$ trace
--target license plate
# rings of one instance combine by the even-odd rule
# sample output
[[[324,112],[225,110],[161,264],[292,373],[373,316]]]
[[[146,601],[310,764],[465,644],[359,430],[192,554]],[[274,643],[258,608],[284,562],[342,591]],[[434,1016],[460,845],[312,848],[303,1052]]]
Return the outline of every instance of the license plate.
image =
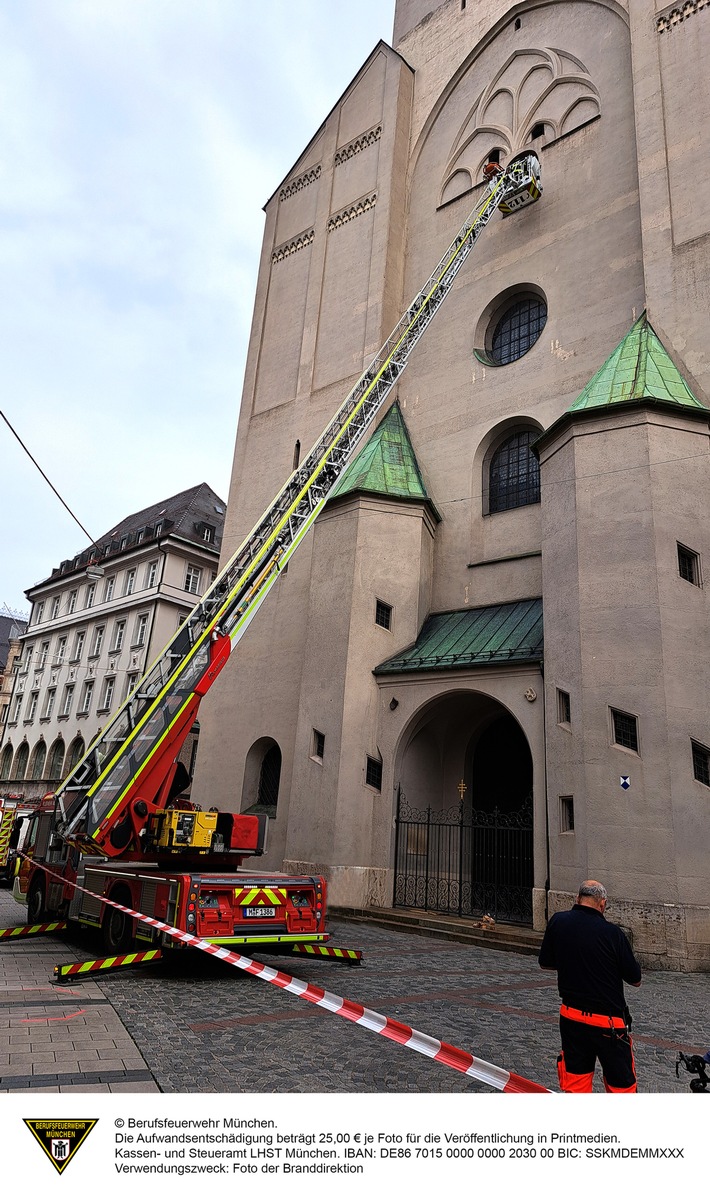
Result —
[[[245,918],[274,918],[276,915],[276,907],[258,906],[255,907],[245,907],[244,914]]]

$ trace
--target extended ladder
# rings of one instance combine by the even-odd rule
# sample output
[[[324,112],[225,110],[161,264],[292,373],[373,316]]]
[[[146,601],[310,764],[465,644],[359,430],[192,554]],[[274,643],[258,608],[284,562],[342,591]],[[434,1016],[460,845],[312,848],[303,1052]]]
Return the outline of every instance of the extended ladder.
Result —
[[[91,840],[101,826],[119,807],[160,749],[169,732],[195,696],[195,688],[209,668],[212,641],[227,635],[232,647],[237,643],[276,579],[315,520],[342,473],[354,448],[376,417],[405,368],[412,351],[450,291],[458,271],[496,210],[510,213],[538,199],[541,193],[539,162],[532,152],[519,156],[487,185],[484,201],[475,208],[424,285],[311,450],[148,671],[56,792],[61,832],[67,840],[85,833]]]

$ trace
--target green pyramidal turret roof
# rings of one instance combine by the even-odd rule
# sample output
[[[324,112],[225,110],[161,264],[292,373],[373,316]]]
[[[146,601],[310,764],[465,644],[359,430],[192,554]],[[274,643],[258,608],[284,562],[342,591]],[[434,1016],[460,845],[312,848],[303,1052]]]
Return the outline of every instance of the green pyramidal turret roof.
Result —
[[[652,400],[699,409],[706,409],[705,405],[695,397],[663,346],[644,313],[631,328],[612,354],[589,382],[567,412],[573,412],[611,405],[615,403]]]
[[[339,497],[352,492],[361,491],[405,499],[430,501],[398,402],[394,402],[384,419],[349,466],[333,491],[331,497]]]

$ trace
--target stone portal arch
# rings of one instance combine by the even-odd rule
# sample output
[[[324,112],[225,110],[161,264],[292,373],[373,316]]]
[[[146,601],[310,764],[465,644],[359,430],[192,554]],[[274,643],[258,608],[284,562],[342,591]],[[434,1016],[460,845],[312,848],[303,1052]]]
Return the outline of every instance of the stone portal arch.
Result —
[[[532,923],[533,855],[533,761],[528,740],[518,721],[498,700],[479,690],[448,692],[424,705],[402,736],[396,762],[398,777],[395,853],[395,905],[477,917],[487,913],[499,921]]]

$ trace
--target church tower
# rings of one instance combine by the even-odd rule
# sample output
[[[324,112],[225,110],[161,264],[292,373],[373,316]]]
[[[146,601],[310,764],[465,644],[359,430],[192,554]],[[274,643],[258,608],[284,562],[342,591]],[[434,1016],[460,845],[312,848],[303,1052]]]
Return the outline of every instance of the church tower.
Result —
[[[539,204],[491,222],[406,369],[393,407],[382,416],[205,702],[194,796],[203,804],[270,814],[270,866],[326,873],[333,905],[413,907],[495,917],[540,928],[586,876],[603,878],[647,965],[710,967],[710,910],[704,897],[701,826],[710,798],[707,641],[709,335],[710,133],[700,119],[710,77],[710,10],[699,0],[662,9],[647,0],[396,0],[392,47],[379,42],[268,203],[224,540],[225,555],[234,549],[320,432],[484,192],[483,166],[534,148],[541,161],[544,195]]]

